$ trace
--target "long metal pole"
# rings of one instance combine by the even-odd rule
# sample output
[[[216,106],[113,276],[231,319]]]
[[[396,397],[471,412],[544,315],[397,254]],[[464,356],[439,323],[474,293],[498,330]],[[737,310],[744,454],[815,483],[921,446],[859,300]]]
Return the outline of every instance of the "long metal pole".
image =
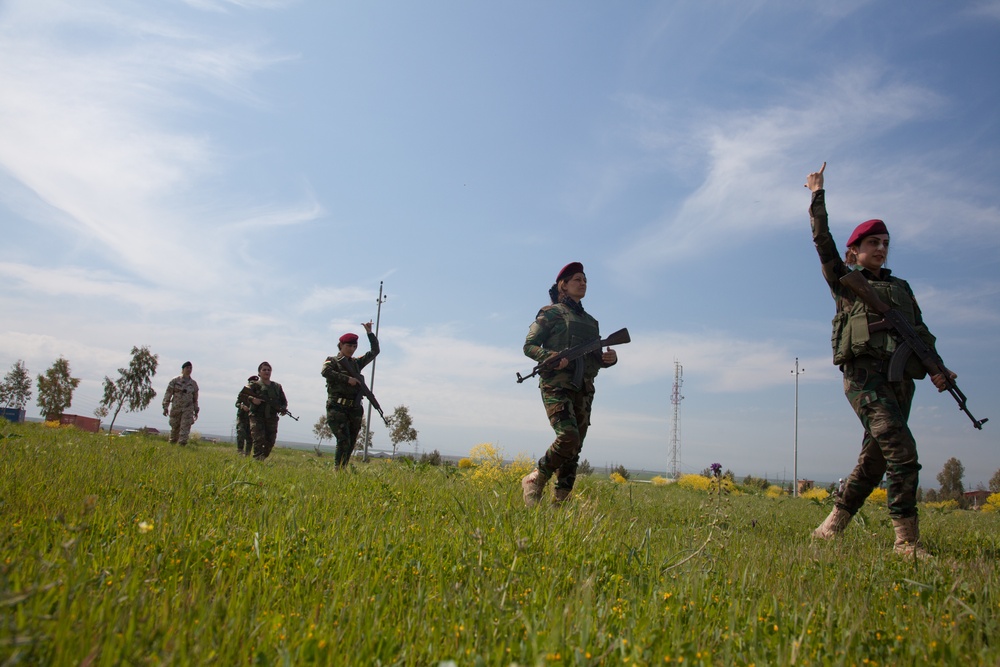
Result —
[[[794,430],[793,435],[793,497],[798,497],[798,492],[797,453],[798,447],[798,377],[805,369],[800,370],[798,357],[795,360],[795,368],[793,372],[795,376]]]
[[[367,416],[365,421],[364,446],[363,461],[368,462],[368,451],[370,439],[370,425],[372,409],[371,401],[368,401],[368,407]],[[387,297],[383,297],[383,281],[380,281],[379,295],[377,301],[378,304],[375,331],[376,339],[378,336],[379,330],[381,306]],[[369,389],[374,393],[374,386],[375,368],[377,357],[371,362],[371,371],[369,383]]]

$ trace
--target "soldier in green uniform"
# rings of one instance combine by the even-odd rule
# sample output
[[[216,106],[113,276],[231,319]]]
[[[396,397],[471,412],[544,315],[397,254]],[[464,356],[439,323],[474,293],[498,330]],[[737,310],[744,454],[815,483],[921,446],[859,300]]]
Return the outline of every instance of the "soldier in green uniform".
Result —
[[[933,347],[935,339],[923,322],[921,312],[909,284],[884,267],[889,248],[889,234],[883,220],[870,220],[858,225],[848,240],[845,256],[842,260],[829,229],[824,186],[825,163],[819,171],[808,175],[805,186],[813,192],[810,213],[813,238],[822,266],[822,271],[836,304],[832,339],[834,362],[843,371],[845,393],[865,430],[859,462],[848,478],[832,512],[813,533],[816,538],[829,539],[842,532],[873,490],[887,477],[887,502],[896,537],[893,551],[908,555],[927,556],[920,543],[916,499],[920,466],[914,438],[907,424],[916,380],[926,377],[926,371],[915,356],[910,359],[902,381],[890,382],[886,375],[890,358],[898,345],[890,332],[870,325],[881,320],[881,315],[872,311],[848,288],[838,281],[850,271],[861,271],[881,299],[902,313],[925,342]],[[948,388],[945,374],[938,374],[930,379],[940,392]],[[954,379],[955,373],[945,371]]]
[[[193,368],[192,362],[186,361],[182,366],[182,374],[171,379],[168,384],[162,403],[164,417],[168,416],[171,430],[169,439],[169,443],[176,443],[183,446],[187,444],[193,423],[197,420],[200,409],[198,403],[199,388],[197,383],[191,376]]]
[[[251,383],[245,403],[250,409],[250,430],[253,448],[253,455],[256,460],[262,461],[268,457],[275,445],[279,416],[287,410],[287,400],[280,384],[271,381],[272,366],[266,361],[260,364],[258,368],[259,381]]]
[[[366,331],[370,347],[370,351],[359,357],[354,357],[358,344],[358,334],[348,333],[341,336],[338,343],[338,354],[325,360],[320,374],[326,379],[328,397],[326,406],[327,412],[327,421],[336,441],[335,454],[335,463],[337,468],[344,468],[348,464],[359,434],[363,417],[360,388],[360,371],[376,358],[380,350],[378,341],[372,330],[372,321],[362,325]]]
[[[237,397],[235,404],[237,409],[236,426],[236,438],[238,453],[245,456],[250,456],[252,453],[252,442],[250,430],[250,409],[247,401],[251,391],[252,384],[258,381],[259,377],[255,375],[249,377],[246,385],[242,388]]]
[[[530,508],[538,503],[550,478],[556,476],[554,501],[561,504],[568,498],[574,486],[579,457],[590,423],[591,409],[595,391],[594,380],[600,369],[617,364],[617,353],[610,348],[605,351],[598,350],[574,361],[561,360],[555,369],[540,372],[539,386],[545,411],[555,434],[555,440],[537,463],[537,468],[522,479],[523,500]],[[523,347],[525,355],[537,362],[541,362],[565,349],[600,338],[598,322],[580,304],[586,294],[587,279],[581,262],[572,262],[560,270],[549,292],[551,304],[541,308],[530,328]]]

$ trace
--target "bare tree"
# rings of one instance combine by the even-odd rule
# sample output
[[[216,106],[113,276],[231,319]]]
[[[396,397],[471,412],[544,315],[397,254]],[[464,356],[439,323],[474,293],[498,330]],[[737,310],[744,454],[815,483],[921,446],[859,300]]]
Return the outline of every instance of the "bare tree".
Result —
[[[393,448],[393,455],[394,457],[398,447],[401,443],[417,442],[418,433],[413,427],[413,421],[406,406],[401,405],[396,407],[388,420],[390,425],[390,438]]]
[[[37,376],[38,392],[37,404],[41,411],[44,418],[57,417],[71,405],[73,393],[80,383],[80,379],[71,377],[69,361],[60,356],[46,372]]]
[[[0,407],[12,407],[18,410],[24,409],[31,397],[32,392],[30,375],[23,360],[18,360],[0,383]]]
[[[108,429],[110,435],[118,415],[124,409],[128,412],[140,411],[147,408],[157,392],[152,388],[151,380],[155,375],[158,364],[158,355],[152,354],[147,346],[131,348],[132,357],[128,368],[118,368],[119,376],[114,382],[108,376],[104,377],[104,394],[99,406],[95,411],[95,415],[102,418],[113,411],[111,422]]]

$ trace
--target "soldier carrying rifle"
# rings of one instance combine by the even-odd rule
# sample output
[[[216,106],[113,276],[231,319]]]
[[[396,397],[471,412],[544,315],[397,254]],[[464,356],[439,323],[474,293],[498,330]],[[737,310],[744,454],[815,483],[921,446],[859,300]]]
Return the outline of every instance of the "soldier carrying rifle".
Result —
[[[617,353],[611,349],[602,352],[598,321],[585,311],[581,303],[587,291],[587,279],[581,262],[572,262],[561,269],[549,291],[551,304],[541,308],[529,329],[523,348],[524,354],[539,363],[537,370],[543,404],[556,437],[533,471],[521,480],[525,504],[531,508],[541,500],[547,481],[555,474],[554,502],[558,504],[567,500],[574,486],[580,453],[590,424],[590,414],[595,391],[594,380],[600,369],[617,364]],[[628,331],[622,330],[623,337],[613,344],[628,342]],[[582,357],[568,353],[573,347],[583,351]]]
[[[374,408],[385,418],[377,401],[366,385],[360,371],[376,358],[380,350],[378,341],[372,330],[372,321],[363,324],[369,341],[370,351],[359,357],[354,357],[358,344],[358,334],[346,333],[338,339],[338,354],[327,358],[322,367],[321,373],[327,383],[327,422],[336,441],[335,464],[338,469],[346,468],[356,444],[363,418],[362,397],[366,397]]]
[[[250,384],[248,393],[244,400],[250,411],[250,430],[253,448],[253,457],[261,462],[268,457],[275,445],[279,416],[287,413],[288,402],[280,384],[271,381],[272,366],[264,360],[258,367],[259,380]]]
[[[813,238],[822,266],[822,272],[837,306],[833,324],[833,362],[843,371],[845,392],[865,431],[857,465],[848,478],[832,512],[813,533],[815,538],[830,539],[843,531],[885,474],[887,478],[887,503],[895,534],[894,552],[923,558],[928,555],[920,543],[916,500],[919,466],[915,440],[907,424],[916,381],[927,376],[930,368],[931,381],[939,391],[950,391],[979,429],[984,421],[972,418],[954,381],[957,375],[943,366],[934,348],[935,339],[924,323],[911,287],[885,267],[891,237],[883,220],[869,220],[858,225],[848,240],[843,260],[829,230],[824,185],[825,162],[820,170],[808,175],[805,186],[812,191],[810,214]]]

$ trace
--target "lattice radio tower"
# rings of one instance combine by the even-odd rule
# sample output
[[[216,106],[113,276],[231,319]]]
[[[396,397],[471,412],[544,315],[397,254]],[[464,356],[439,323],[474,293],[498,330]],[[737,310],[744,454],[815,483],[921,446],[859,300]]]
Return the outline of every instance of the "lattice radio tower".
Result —
[[[669,474],[671,478],[675,480],[679,479],[681,466],[680,409],[680,404],[684,397],[681,393],[683,370],[681,364],[675,360],[675,374],[671,399],[671,403],[673,407],[672,420],[672,427],[670,445],[670,463]]]

